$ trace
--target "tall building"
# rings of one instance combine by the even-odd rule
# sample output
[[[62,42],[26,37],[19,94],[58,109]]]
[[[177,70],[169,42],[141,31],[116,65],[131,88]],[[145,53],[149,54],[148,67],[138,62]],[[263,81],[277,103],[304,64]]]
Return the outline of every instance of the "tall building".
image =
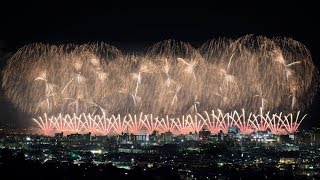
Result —
[[[317,144],[315,145],[320,144],[320,128],[314,128],[311,132],[310,134],[311,138],[311,143],[312,145]]]
[[[224,134],[222,130],[220,130],[220,132],[218,134],[218,141],[223,141],[224,139]]]
[[[200,141],[204,141],[208,140],[211,134],[212,133],[208,130],[202,129],[199,133],[199,139]]]

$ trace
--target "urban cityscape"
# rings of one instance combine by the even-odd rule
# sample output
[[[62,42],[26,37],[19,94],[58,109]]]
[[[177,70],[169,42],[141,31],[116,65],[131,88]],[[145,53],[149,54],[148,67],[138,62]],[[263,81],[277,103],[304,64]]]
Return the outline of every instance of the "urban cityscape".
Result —
[[[246,135],[239,133],[239,129],[235,127],[229,127],[227,133],[220,132],[216,135],[205,129],[198,132],[192,132],[175,136],[170,132],[159,133],[155,131],[150,134],[140,134],[122,133],[117,135],[103,136],[93,135],[89,132],[85,134],[71,134],[57,133],[53,136],[31,134],[21,131],[22,132],[1,133],[0,142],[0,166],[2,170],[2,175],[9,175],[12,168],[19,168],[21,173],[9,176],[16,177],[42,177],[50,173],[50,178],[83,178],[94,179],[111,178],[132,179],[136,178],[149,179],[237,179],[245,178],[281,179],[318,179],[320,175],[320,128],[309,131],[303,131],[285,135],[274,135],[269,130],[256,132]],[[65,171],[69,171],[66,177]]]
[[[320,83],[319,69],[320,65],[320,31],[317,4],[298,2],[261,2],[257,3],[231,2],[175,2],[168,3],[120,2],[68,1],[61,3],[56,2],[16,1],[0,2],[1,29],[0,34],[0,179],[87,179],[208,180],[278,179],[311,180],[320,179],[320,95],[319,91]]]

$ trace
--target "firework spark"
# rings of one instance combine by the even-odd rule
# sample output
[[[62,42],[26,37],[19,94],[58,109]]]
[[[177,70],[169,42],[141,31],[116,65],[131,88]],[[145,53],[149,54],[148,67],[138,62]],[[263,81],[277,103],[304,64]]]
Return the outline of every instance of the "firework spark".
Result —
[[[199,114],[193,115],[189,114],[181,117],[170,117],[167,115],[164,117],[155,117],[151,114],[143,114],[142,112],[138,115],[133,115],[129,114],[124,116],[124,117],[120,115],[108,117],[105,115],[80,114],[80,115],[73,114],[72,116],[59,114],[58,116],[53,116],[49,117],[45,113],[43,117],[33,118],[33,119],[45,133],[50,134],[63,131],[70,133],[88,132],[89,131],[96,134],[118,134],[122,132],[137,133],[149,133],[153,131],[166,132],[170,131],[176,134],[194,132],[198,132],[205,127],[215,134],[221,130],[227,133],[229,126],[237,126],[243,134],[249,134],[255,131],[258,131],[270,129],[271,132],[275,134],[292,133],[296,131],[302,121],[307,116],[300,117],[300,110],[295,115],[291,113],[287,115],[279,114],[271,114],[268,112],[265,114],[255,114],[251,113],[247,114],[244,109],[240,112],[236,111],[225,113],[218,109],[217,111],[212,110],[210,115],[207,111],[204,112],[205,116]]]

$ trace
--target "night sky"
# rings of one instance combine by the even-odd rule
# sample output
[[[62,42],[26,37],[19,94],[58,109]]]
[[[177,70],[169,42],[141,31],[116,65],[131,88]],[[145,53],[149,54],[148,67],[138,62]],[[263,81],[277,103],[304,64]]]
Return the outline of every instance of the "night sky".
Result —
[[[79,1],[58,3],[57,1],[28,1],[18,2],[12,1],[6,2],[0,1],[0,69],[2,70],[8,57],[23,45],[35,42],[41,42],[54,44],[99,42],[103,41],[111,44],[124,51],[141,51],[145,50],[154,43],[162,40],[174,38],[176,40],[189,42],[196,47],[213,38],[222,37],[236,38],[248,34],[264,35],[268,37],[279,36],[291,37],[305,44],[310,51],[316,65],[320,68],[320,34],[319,8],[314,3],[298,2],[291,2],[283,3],[267,1],[263,4],[259,1],[255,3],[244,2],[204,3],[197,1],[193,3],[181,1],[181,3],[169,3],[149,1],[149,3],[130,3],[124,2],[94,3],[94,1]],[[0,100],[0,125],[9,123],[18,127],[23,127],[31,121],[26,114],[20,112],[6,100],[1,91]],[[306,111],[308,118],[303,122],[302,127],[307,128],[314,126],[320,126],[320,95],[315,98],[313,105]]]

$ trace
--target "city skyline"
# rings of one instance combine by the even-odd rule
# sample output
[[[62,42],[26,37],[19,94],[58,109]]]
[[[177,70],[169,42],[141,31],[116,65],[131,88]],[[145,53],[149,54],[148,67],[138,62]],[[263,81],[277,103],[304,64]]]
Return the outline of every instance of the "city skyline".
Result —
[[[30,1],[1,0],[0,8],[0,179],[36,179],[48,177],[52,179],[191,179],[320,179],[320,75],[320,13],[317,2],[297,1],[207,1],[158,1],[103,1]]]
[[[275,7],[272,2],[261,5],[254,3],[248,4],[239,2],[235,3],[216,3],[212,5],[183,3],[185,4],[173,3],[169,5],[164,3],[158,3],[154,5],[140,6],[121,6],[117,3],[95,4],[71,3],[46,5],[35,1],[30,3],[12,2],[3,6],[8,8],[1,12],[4,18],[4,27],[1,31],[1,62],[0,66],[2,71],[7,61],[8,57],[21,47],[30,43],[40,42],[59,45],[67,43],[83,44],[93,42],[105,42],[115,46],[125,52],[144,52],[154,43],[168,39],[174,39],[178,41],[188,42],[193,46],[197,47],[209,40],[223,37],[235,39],[248,34],[261,35],[269,37],[290,37],[304,44],[311,54],[315,66],[319,68],[319,32],[316,16],[317,12],[313,10],[313,4],[293,3],[277,3]],[[9,122],[18,127],[25,127],[31,125],[29,119],[33,117],[20,111],[5,98],[3,89],[1,90],[0,111],[2,117],[0,122],[5,124]],[[319,107],[319,95],[316,95],[313,104],[304,112],[308,115],[301,126],[308,129],[318,124],[319,115],[316,111]],[[44,21],[32,21],[40,14],[48,19]],[[145,14],[149,14],[154,19],[150,20]],[[59,13],[55,9],[60,9]]]

